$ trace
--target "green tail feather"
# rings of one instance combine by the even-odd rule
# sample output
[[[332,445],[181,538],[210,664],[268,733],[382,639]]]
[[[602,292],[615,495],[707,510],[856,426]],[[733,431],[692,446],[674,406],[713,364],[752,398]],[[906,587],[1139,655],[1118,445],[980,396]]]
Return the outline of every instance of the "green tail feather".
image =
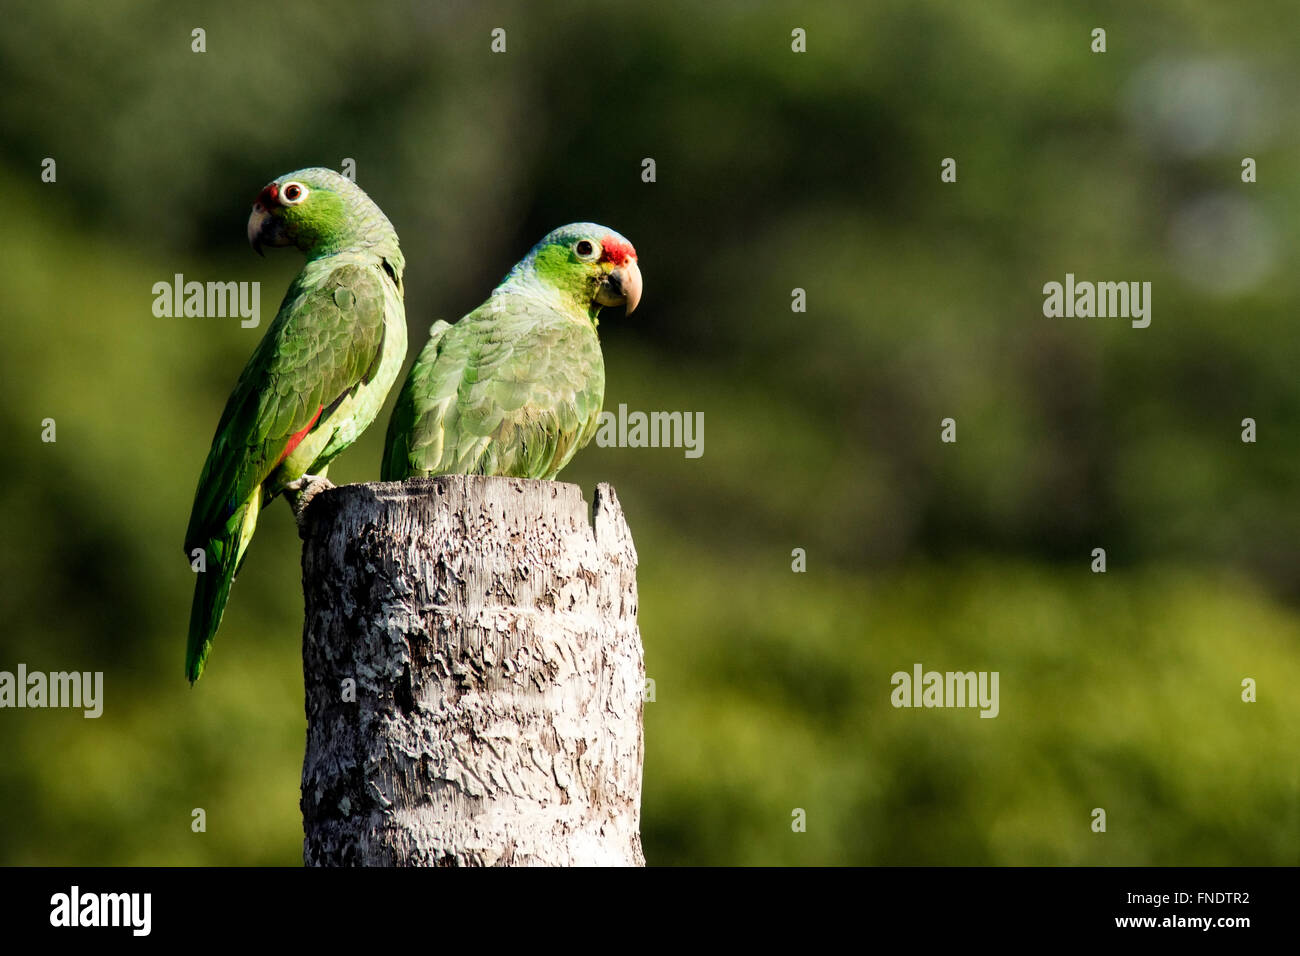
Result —
[[[221,536],[208,541],[206,545],[206,571],[198,573],[191,610],[186,657],[186,676],[192,686],[202,674],[227,603],[232,585],[254,531],[262,495],[259,488],[249,500],[232,515]]]

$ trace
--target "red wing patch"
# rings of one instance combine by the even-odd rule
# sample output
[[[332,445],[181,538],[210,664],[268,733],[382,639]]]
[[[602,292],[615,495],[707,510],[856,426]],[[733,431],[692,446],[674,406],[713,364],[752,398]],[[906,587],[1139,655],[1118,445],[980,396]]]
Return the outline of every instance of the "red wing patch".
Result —
[[[291,436],[288,441],[285,449],[276,463],[277,467],[294,451],[316,424],[320,417],[324,406],[318,406],[317,411],[307,426],[300,431]]]

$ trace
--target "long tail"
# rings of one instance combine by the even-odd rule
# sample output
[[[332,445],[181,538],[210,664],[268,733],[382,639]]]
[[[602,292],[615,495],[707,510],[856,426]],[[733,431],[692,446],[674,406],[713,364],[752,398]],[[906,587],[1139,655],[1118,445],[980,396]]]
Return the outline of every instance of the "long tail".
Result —
[[[231,517],[221,534],[209,540],[206,546],[206,570],[198,573],[190,616],[185,669],[187,678],[192,686],[202,674],[225,609],[233,582],[255,529],[261,502],[261,491],[259,487]]]

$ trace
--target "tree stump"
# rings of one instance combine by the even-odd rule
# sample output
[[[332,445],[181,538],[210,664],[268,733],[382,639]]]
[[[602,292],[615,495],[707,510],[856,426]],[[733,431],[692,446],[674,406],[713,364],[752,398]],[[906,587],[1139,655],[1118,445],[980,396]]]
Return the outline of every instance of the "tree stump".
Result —
[[[607,483],[596,486],[590,524],[581,489],[574,484],[498,477],[447,476],[403,482],[348,485],[320,492],[303,513],[304,667],[308,729],[302,784],[305,863],[317,865],[644,865],[639,830],[644,666],[637,622],[636,551],[616,495]]]

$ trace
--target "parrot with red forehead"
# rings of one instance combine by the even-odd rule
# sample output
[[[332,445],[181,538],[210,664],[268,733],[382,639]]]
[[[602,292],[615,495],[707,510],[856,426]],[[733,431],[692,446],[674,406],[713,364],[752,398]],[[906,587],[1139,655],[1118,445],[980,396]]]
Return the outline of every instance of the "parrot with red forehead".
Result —
[[[574,223],[551,231],[510,271],[484,302],[453,325],[438,320],[404,384],[388,427],[380,477],[388,481],[443,474],[473,474],[552,479],[595,434],[604,394],[604,365],[596,329],[602,307],[624,306],[629,315],[641,300],[642,282],[635,250],[622,235],[594,223]]]
[[[308,261],[290,285],[278,312],[240,376],[226,404],[199,479],[185,540],[187,557],[202,549],[206,568],[197,574],[188,633],[186,675],[192,685],[202,674],[233,583],[265,505],[283,491],[296,494],[295,514],[322,484],[327,465],[375,420],[406,356],[407,340],[402,281],[404,261],[393,226],[376,204],[356,184],[329,169],[309,168],[287,174],[266,185],[253,205],[247,228],[249,242],[260,255],[263,246],[296,246]]]

